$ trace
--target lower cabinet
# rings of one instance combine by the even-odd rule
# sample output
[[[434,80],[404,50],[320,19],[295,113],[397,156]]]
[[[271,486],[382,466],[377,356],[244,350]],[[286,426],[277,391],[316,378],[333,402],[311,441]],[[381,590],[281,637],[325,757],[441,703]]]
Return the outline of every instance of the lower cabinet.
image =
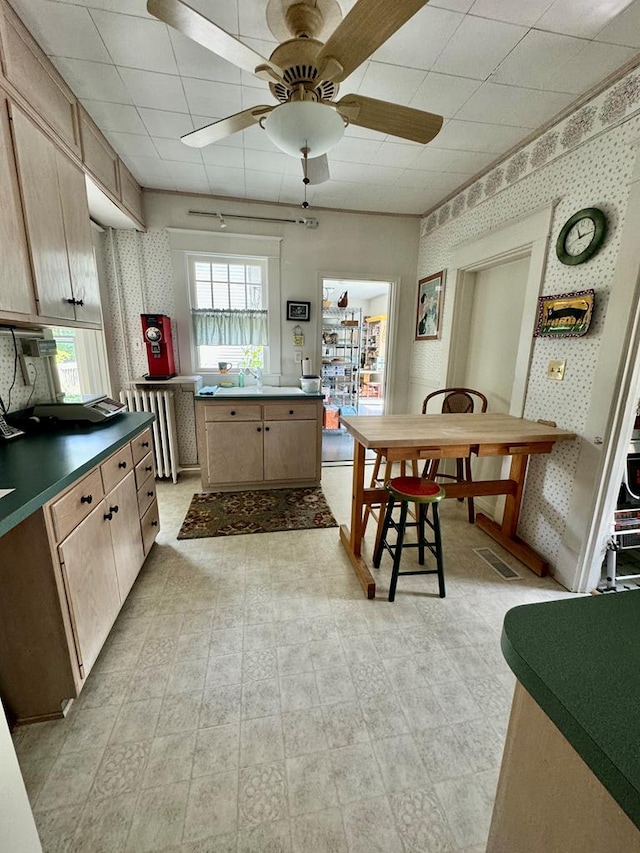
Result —
[[[266,488],[274,486],[314,486],[320,484],[321,472],[322,405],[321,400],[312,399],[303,401],[256,404],[244,403],[231,404],[227,401],[198,401],[196,405],[196,418],[198,445],[203,490],[216,490],[227,491],[240,488]]]
[[[140,487],[133,466],[136,442],[152,440],[150,430],[145,430],[0,539],[2,590],[0,598],[0,695],[12,721],[28,722],[61,717],[67,702],[78,695],[160,529],[151,453],[140,468]]]

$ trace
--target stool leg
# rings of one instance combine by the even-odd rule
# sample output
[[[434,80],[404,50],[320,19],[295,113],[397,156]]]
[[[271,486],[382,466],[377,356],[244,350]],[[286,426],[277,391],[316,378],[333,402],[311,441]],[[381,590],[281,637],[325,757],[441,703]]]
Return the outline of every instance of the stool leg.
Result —
[[[475,521],[475,517],[474,498],[469,496],[468,501],[468,520],[472,525]],[[465,461],[465,480],[472,483],[471,462],[470,457],[467,457]]]
[[[437,571],[439,588],[439,597],[445,598],[445,588],[444,569],[441,537],[439,519],[438,503],[434,502],[432,505],[433,525],[436,554]]]
[[[423,503],[421,503],[417,505],[418,507],[418,519],[417,517],[418,525],[418,543],[419,565],[424,565],[425,557],[425,519],[427,506]]]
[[[378,477],[382,458],[378,452],[376,456],[370,484],[370,488],[375,488]],[[364,540],[369,517],[371,513],[371,508],[369,504],[367,504],[364,512],[362,528],[362,537]]]
[[[390,496],[388,501],[381,533],[376,544],[373,560],[373,564],[375,568],[379,568],[385,541],[389,528],[394,505],[394,500],[392,496]]]
[[[401,513],[399,522],[397,528],[397,540],[395,546],[393,568],[388,601],[393,603],[395,596],[396,588],[400,566],[405,529],[408,510],[408,502],[404,499],[401,503]]]
[[[463,482],[465,478],[464,471],[464,458],[456,458],[456,482]],[[458,498],[458,502],[463,502],[464,498]]]

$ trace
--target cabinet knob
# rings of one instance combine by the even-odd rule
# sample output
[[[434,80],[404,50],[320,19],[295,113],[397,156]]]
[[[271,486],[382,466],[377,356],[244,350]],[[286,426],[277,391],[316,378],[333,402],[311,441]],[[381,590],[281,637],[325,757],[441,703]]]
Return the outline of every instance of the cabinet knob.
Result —
[[[75,305],[75,299],[72,298],[68,298],[65,300],[67,304],[74,305]]]
[[[150,465],[145,467],[145,471],[150,472],[152,471],[152,466]]]
[[[107,513],[105,513],[103,517],[105,519],[103,520],[107,520],[111,521],[113,516],[111,512]]]
[[[84,301],[82,300],[76,300],[75,303],[77,306],[82,307],[84,306]]]
[[[257,429],[257,432],[261,432],[262,430],[261,426],[260,428],[259,426]]]
[[[90,505],[92,502],[93,498],[92,494],[90,494],[85,496],[81,496],[81,500],[80,498],[81,503],[86,503]]]
[[[152,528],[153,527],[157,527],[158,526],[158,522],[157,520],[153,520],[151,523]]]
[[[118,513],[119,510],[119,506],[117,505],[113,505],[115,506],[110,506],[109,509],[110,513]]]
[[[126,469],[127,465],[127,463],[126,461],[122,461],[118,463],[118,467],[122,469]]]
[[[292,415],[294,414],[294,410],[289,410],[289,414]]]
[[[153,497],[154,493],[153,491],[148,491],[147,494],[148,497]]]
[[[144,448],[148,448],[149,446],[149,442],[147,441],[143,442],[142,441],[141,446]]]
[[[231,410],[233,411],[230,411],[230,415],[233,416],[237,415],[235,410]]]
[[[268,427],[265,427],[265,431],[270,431],[270,427],[266,426]]]

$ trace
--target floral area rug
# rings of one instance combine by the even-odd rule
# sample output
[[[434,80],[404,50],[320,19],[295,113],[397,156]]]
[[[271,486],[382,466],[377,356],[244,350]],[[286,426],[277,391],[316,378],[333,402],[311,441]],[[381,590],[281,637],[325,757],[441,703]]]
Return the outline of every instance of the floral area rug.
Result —
[[[337,523],[320,487],[307,488],[260,490],[195,494],[177,538],[186,539],[305,529],[337,527]]]

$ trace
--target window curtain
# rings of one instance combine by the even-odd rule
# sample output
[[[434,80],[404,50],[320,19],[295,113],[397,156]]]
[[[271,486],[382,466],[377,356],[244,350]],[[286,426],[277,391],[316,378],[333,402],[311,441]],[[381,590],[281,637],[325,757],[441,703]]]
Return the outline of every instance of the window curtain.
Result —
[[[192,316],[195,342],[198,346],[243,345],[264,346],[268,345],[268,312],[264,310],[234,310],[192,309]]]

